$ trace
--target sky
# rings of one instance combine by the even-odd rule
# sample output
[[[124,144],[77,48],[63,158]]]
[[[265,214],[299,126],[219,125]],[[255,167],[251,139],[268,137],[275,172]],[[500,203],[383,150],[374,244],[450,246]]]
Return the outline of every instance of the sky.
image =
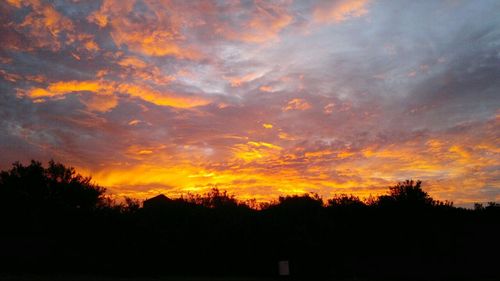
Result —
[[[117,197],[147,198],[163,193],[169,196],[206,192],[214,187],[225,190],[242,199],[271,200],[281,195],[314,192],[326,198],[339,194],[352,194],[363,197],[380,194],[399,181],[419,178],[432,197],[465,205],[474,202],[500,201],[500,8],[500,1],[425,0],[421,1],[332,0],[328,1],[164,1],[160,0],[90,1],[5,0],[0,2],[0,169],[8,169],[15,160],[27,163],[31,158],[44,162],[53,159],[74,167]]]

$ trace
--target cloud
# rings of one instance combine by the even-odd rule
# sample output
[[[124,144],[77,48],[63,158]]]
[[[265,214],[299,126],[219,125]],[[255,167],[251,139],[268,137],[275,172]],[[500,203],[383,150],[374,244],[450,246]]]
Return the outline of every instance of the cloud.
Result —
[[[31,6],[32,12],[25,17],[23,21],[18,27],[20,29],[28,29],[30,40],[38,47],[44,48],[47,47],[53,50],[57,50],[61,48],[61,40],[60,36],[62,32],[74,32],[74,27],[73,22],[68,18],[62,15],[49,4],[42,3],[38,1],[30,1],[29,4]]]
[[[91,111],[102,112],[106,112],[114,108],[118,105],[118,100],[116,96],[110,95],[92,95],[88,97],[83,97],[79,100],[86,105],[87,109],[87,110]]]
[[[46,88],[32,88],[27,92],[27,96],[34,99],[56,97],[78,92],[91,92],[98,95],[112,95],[117,92],[126,94],[132,97],[136,97],[160,106],[168,106],[180,108],[189,108],[209,104],[209,100],[199,97],[182,96],[171,93],[159,92],[147,86],[141,86],[133,84],[120,84],[110,81],[104,81],[96,80],[94,81],[64,81],[52,83]],[[111,109],[111,105],[116,105],[116,98],[110,98],[105,100],[101,98],[94,98],[90,104],[96,106],[100,106],[107,109],[104,111]]]
[[[17,8],[21,8],[22,4],[22,0],[7,0],[7,3],[11,5],[16,7]]]
[[[105,0],[99,10],[91,14],[88,18],[89,21],[95,23],[101,27],[110,26],[111,30],[110,34],[115,44],[120,47],[125,46],[130,50],[143,55],[152,56],[174,56],[178,58],[189,59],[199,59],[201,55],[198,51],[189,46],[184,45],[185,38],[182,33],[182,23],[180,19],[173,15],[168,15],[168,10],[164,10],[168,5],[162,9],[155,9],[156,5],[150,1],[143,8],[145,9],[144,13],[134,10],[134,1],[127,1],[123,3]],[[138,20],[141,16],[143,20]]]
[[[384,192],[389,185],[408,178],[424,180],[425,187],[435,198],[453,200],[460,204],[498,200],[499,188],[499,81],[495,75],[500,71],[498,1],[467,2],[417,1],[198,1],[106,1],[10,1],[0,4],[0,92],[0,151],[3,156],[0,167],[5,168],[15,161],[56,159],[77,167],[118,196],[148,197],[163,192],[174,197],[187,192],[202,192],[216,186],[243,198],[272,199],[279,195],[313,191],[327,197],[335,193],[353,193],[362,197]]]
[[[251,73],[249,73],[240,77],[228,77],[227,79],[229,80],[232,87],[238,87],[242,85],[244,83],[250,82],[263,76],[263,73],[255,72]]]
[[[236,5],[230,7],[230,11],[235,10],[247,9],[251,12],[246,20],[239,22],[235,19],[231,19],[232,22],[223,22],[217,25],[216,32],[228,39],[252,43],[268,43],[279,38],[279,33],[293,22],[293,17],[287,9],[287,5],[281,5],[265,1],[256,1],[255,4],[250,7],[245,7],[236,4]]]
[[[335,1],[321,1],[315,8],[313,14],[315,21],[321,23],[336,23],[344,21],[349,19],[363,16],[369,13],[367,8],[369,1],[367,0],[337,0]]]
[[[283,106],[283,111],[288,111],[297,110],[302,111],[307,110],[311,108],[311,106],[308,102],[303,99],[296,98],[291,100],[290,100],[284,108]]]
[[[118,62],[118,64],[125,67],[129,67],[144,68],[148,65],[143,61],[138,58],[134,57],[126,57],[124,58]]]

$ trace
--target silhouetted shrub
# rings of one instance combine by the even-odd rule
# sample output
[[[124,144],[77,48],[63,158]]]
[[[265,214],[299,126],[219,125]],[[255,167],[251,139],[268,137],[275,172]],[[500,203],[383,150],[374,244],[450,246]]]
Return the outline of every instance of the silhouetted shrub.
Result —
[[[328,207],[339,208],[359,208],[366,207],[366,205],[359,197],[352,195],[343,194],[339,195],[336,195],[332,198],[327,201],[327,205]]]
[[[324,203],[322,199],[318,194],[312,193],[301,195],[293,195],[281,196],[278,198],[278,202],[272,202],[267,208],[277,207],[281,208],[304,209],[317,209],[323,207]]]
[[[13,168],[8,171],[2,171],[0,174],[0,197],[5,205],[13,206],[20,205],[34,206],[43,205],[54,207],[72,209],[91,210],[96,208],[103,198],[106,189],[92,183],[90,177],[84,177],[77,173],[74,168],[65,166],[51,160],[48,167],[44,168],[40,162],[32,161],[29,165],[25,166],[17,162],[13,164]]]
[[[435,202],[421,187],[422,182],[420,181],[407,180],[399,183],[397,185],[389,188],[389,195],[385,195],[379,196],[378,201],[378,206],[394,206],[405,207],[410,208],[431,206],[435,205]]]
[[[236,199],[234,195],[227,194],[227,191],[221,191],[217,188],[213,188],[208,192],[203,195],[195,194],[188,194],[188,196],[183,199],[190,203],[192,203],[206,207],[211,208],[233,208],[244,205],[246,204],[244,202],[240,202]]]

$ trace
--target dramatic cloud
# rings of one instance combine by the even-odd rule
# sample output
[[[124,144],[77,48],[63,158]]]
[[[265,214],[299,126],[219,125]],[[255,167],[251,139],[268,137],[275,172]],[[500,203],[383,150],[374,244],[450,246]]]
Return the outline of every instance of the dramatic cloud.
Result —
[[[5,169],[14,161],[55,159],[76,167],[117,196],[150,197],[162,192],[173,196],[220,187],[242,198],[272,199],[279,195],[312,192],[327,196],[337,193],[351,193],[363,196],[378,194],[397,181],[411,178],[424,180],[424,188],[437,198],[463,204],[500,200],[500,22],[498,1],[375,1],[353,0],[316,1],[164,1],[160,0],[92,1],[64,1],[10,0],[0,3],[0,131],[0,168]]]

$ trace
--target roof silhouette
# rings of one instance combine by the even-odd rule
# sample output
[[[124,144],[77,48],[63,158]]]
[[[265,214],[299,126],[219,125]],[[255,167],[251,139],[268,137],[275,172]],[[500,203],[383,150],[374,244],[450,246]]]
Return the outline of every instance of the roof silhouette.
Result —
[[[156,196],[145,200],[143,203],[143,207],[147,208],[150,207],[154,207],[164,205],[164,204],[172,201],[173,200],[169,198],[163,194],[160,194]]]

